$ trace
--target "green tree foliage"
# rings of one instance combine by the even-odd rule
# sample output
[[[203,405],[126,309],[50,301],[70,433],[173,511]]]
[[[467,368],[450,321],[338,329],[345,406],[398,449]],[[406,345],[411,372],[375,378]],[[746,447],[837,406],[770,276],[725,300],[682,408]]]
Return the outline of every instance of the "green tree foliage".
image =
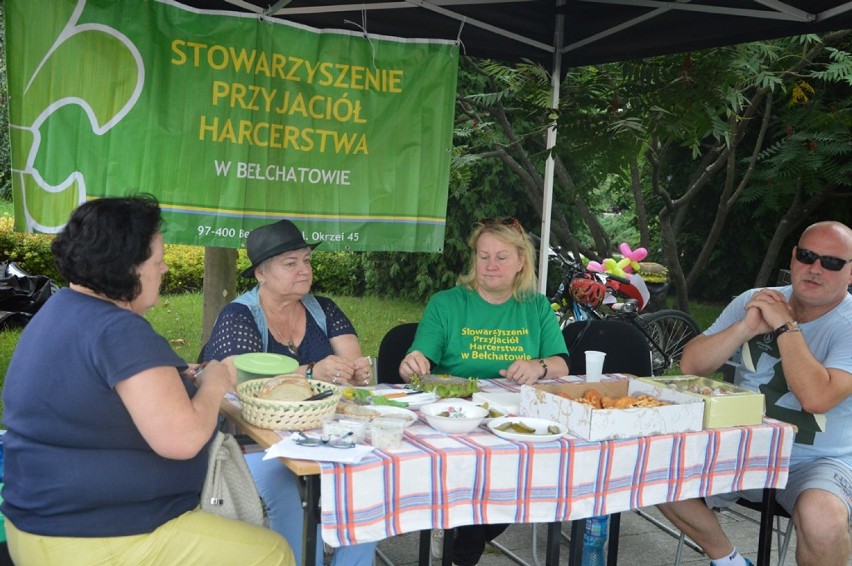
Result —
[[[654,259],[666,263],[677,290],[678,305],[686,310],[689,292],[696,290],[723,299],[749,285],[772,283],[776,269],[788,263],[790,242],[806,223],[827,217],[849,221],[849,89],[852,72],[848,31],[819,36],[804,36],[569,70],[563,80],[558,106],[550,109],[546,94],[550,88],[547,76],[530,64],[511,67],[491,62],[478,65],[486,92],[464,98],[472,112],[489,118],[488,148],[470,145],[483,159],[495,158],[526,187],[531,208],[540,210],[543,131],[550,122],[558,125],[552,240],[593,256],[610,256],[621,239],[636,233]],[[619,222],[610,222],[607,213],[618,213]],[[631,223],[633,231],[624,228],[623,221]]]
[[[539,214],[530,203],[522,185],[502,167],[496,167],[490,157],[491,149],[501,141],[493,137],[490,125],[462,112],[458,112],[454,135],[454,155],[452,160],[444,247],[441,254],[409,253],[363,253],[362,260],[366,293],[381,296],[393,296],[425,302],[434,292],[454,286],[460,273],[466,269],[470,256],[467,241],[476,220],[490,217],[518,217],[527,229],[538,234]],[[459,91],[462,98],[465,92],[475,92],[483,87],[484,79],[481,75],[462,69],[459,79]]]

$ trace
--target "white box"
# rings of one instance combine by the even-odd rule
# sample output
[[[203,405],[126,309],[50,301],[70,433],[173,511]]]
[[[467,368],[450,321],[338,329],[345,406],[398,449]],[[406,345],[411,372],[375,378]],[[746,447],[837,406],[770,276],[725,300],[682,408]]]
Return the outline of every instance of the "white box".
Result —
[[[549,419],[565,425],[571,434],[587,440],[619,439],[664,434],[669,434],[702,430],[705,406],[702,399],[652,384],[631,379],[622,381],[569,384],[550,384],[521,387],[520,415]],[[650,408],[594,409],[588,405],[571,400],[557,394],[562,393],[574,398],[581,396],[589,389],[594,389],[610,397],[646,394],[674,404]]]
[[[477,404],[488,403],[488,407],[511,415],[519,415],[521,395],[519,392],[502,391],[494,392],[480,392],[473,393],[472,397],[472,401]]]

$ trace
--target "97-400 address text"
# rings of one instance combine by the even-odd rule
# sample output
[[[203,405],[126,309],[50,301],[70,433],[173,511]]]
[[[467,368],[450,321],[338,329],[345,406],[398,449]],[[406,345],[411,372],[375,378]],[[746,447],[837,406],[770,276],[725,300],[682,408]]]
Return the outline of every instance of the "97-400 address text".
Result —
[[[215,236],[223,238],[239,238],[243,240],[247,238],[249,232],[242,229],[223,227],[217,227],[206,225],[198,225],[197,230],[198,236]],[[310,232],[310,237],[309,241],[316,242],[326,241],[327,242],[357,242],[360,238],[360,232],[343,232],[327,233],[318,231]]]

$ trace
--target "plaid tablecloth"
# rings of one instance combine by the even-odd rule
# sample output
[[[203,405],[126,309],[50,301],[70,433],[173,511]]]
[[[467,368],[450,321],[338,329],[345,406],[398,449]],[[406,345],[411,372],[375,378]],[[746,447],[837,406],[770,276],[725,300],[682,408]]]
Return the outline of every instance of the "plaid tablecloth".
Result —
[[[789,424],[767,419],[762,425],[599,442],[593,442],[567,437],[547,443],[527,443],[504,440],[481,428],[467,436],[446,436],[420,421],[407,429],[402,447],[391,451],[374,451],[357,465],[322,464],[321,491],[322,538],[333,547],[383,539],[400,533],[480,523],[528,523],[585,518],[668,502],[744,489],[785,486],[794,432]],[[488,382],[486,389],[512,389],[512,384]]]

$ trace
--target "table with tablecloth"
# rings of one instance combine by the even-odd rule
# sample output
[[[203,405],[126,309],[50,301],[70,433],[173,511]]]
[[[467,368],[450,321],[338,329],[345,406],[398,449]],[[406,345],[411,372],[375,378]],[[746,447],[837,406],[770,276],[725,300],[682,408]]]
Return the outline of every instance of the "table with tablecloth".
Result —
[[[318,496],[323,539],[334,547],[384,539],[401,533],[421,531],[421,547],[430,529],[481,523],[548,523],[548,564],[558,563],[558,522],[615,513],[662,503],[751,488],[783,488],[786,484],[795,427],[768,418],[758,425],[596,442],[566,436],[557,441],[538,443],[504,440],[484,428],[463,436],[447,436],[421,420],[406,429],[402,447],[388,451],[374,450],[355,465],[282,458],[282,463],[304,479],[305,524],[315,521],[315,502]],[[240,418],[236,397],[223,402],[222,413],[265,447],[291,434],[255,428]],[[481,381],[481,391],[519,391],[518,385],[502,380]],[[305,529],[303,563],[314,564],[312,529]],[[553,383],[583,381],[574,376],[547,381]],[[420,563],[428,564],[428,548],[420,550]],[[609,375],[608,379],[627,379],[621,375]]]
[[[541,443],[517,442],[500,438],[483,428],[465,436],[447,436],[421,421],[407,428],[402,447],[389,451],[373,451],[356,465],[321,463],[321,518],[323,539],[332,546],[378,540],[406,532],[479,523],[520,523],[564,521],[614,513],[661,503],[752,488],[783,488],[786,484],[794,427],[768,418],[760,425],[597,442],[567,436],[557,441]],[[502,380],[482,382],[482,390],[513,390],[517,386]]]

